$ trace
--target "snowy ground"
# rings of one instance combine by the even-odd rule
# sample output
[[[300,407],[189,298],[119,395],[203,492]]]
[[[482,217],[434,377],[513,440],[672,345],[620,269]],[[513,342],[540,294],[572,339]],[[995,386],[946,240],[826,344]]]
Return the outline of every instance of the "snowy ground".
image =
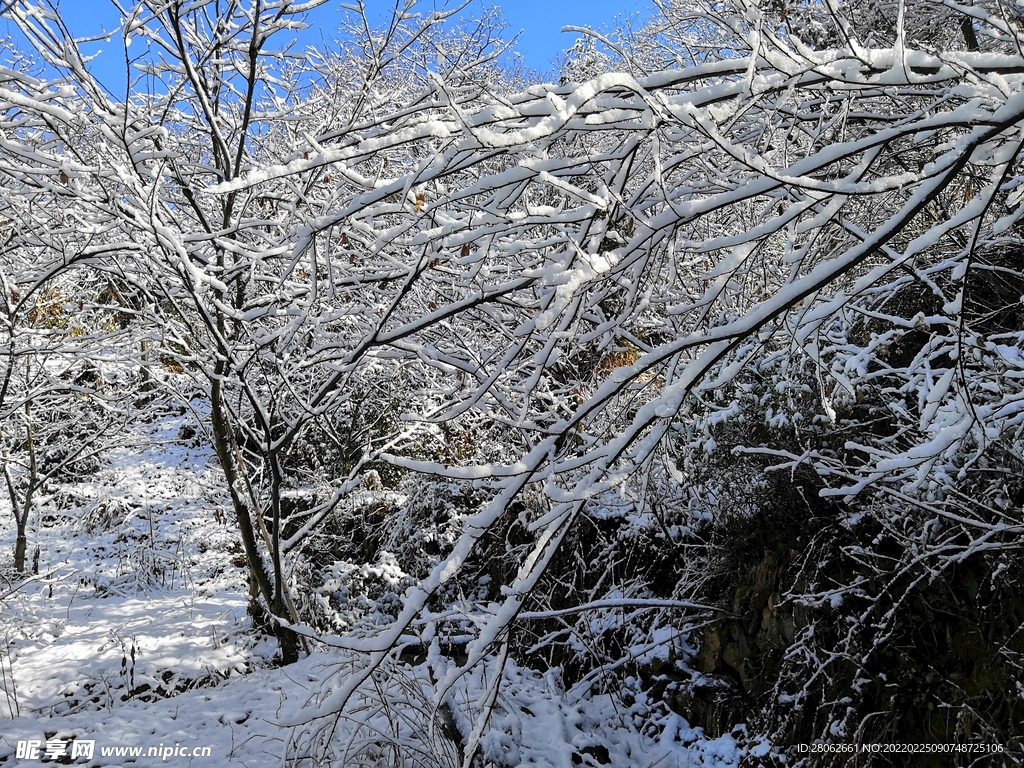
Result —
[[[217,502],[219,476],[201,439],[179,440],[185,417],[169,417],[135,442],[144,448],[120,450],[91,482],[50,488],[30,531],[29,554],[39,545],[38,575],[26,581],[8,571],[14,538],[10,509],[0,508],[0,561],[7,569],[0,588],[0,765],[40,765],[48,745],[65,749],[69,762],[75,743],[94,742],[92,757],[81,753],[73,762],[82,765],[240,765],[252,768],[285,763],[351,765],[457,765],[462,761],[429,702],[430,679],[444,672],[427,666],[395,668],[353,707],[351,717],[286,729],[279,720],[317,695],[326,680],[345,674],[342,659],[326,650],[281,670],[270,665],[274,644],[254,638],[246,612],[243,561],[228,517]],[[732,738],[708,741],[673,715],[645,733],[639,715],[608,696],[569,702],[552,677],[517,668],[509,661],[495,711],[480,739],[480,753],[494,766],[643,766],[736,765],[740,755]],[[476,690],[483,692],[484,680],[466,680],[453,699],[451,725],[469,734]],[[399,742],[420,755],[397,757]],[[143,748],[135,757],[123,749]]]

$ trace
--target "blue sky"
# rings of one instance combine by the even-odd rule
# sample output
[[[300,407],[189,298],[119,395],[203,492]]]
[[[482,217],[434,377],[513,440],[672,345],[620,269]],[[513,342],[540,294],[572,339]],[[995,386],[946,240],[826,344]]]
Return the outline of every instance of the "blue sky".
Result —
[[[570,46],[577,37],[576,33],[560,33],[561,27],[568,25],[589,26],[598,30],[612,26],[616,16],[648,16],[651,3],[646,0],[508,0],[503,3],[493,3],[501,8],[513,33],[522,30],[518,46],[530,66],[542,71],[548,68],[551,59],[561,51]]]
[[[644,18],[649,14],[650,0],[511,0],[495,3],[484,0],[486,5],[499,5],[509,25],[508,35],[521,31],[518,47],[528,66],[542,72],[550,70],[552,60],[578,37],[573,33],[560,33],[561,27],[569,24],[602,29],[612,26],[616,17],[630,16]],[[66,22],[76,35],[96,34],[115,29],[119,15],[108,0],[62,0],[59,6]],[[341,0],[330,0],[311,14],[307,20],[312,26],[300,36],[299,43],[306,45],[320,45],[322,40],[332,41],[339,25]],[[123,50],[118,54],[116,40],[110,43],[92,65],[94,73],[117,90],[123,87]],[[394,0],[364,0],[372,21],[384,21],[394,6]],[[16,37],[16,26],[5,20],[0,22],[0,35],[10,34]],[[479,8],[481,0],[475,0],[463,13],[470,16]]]

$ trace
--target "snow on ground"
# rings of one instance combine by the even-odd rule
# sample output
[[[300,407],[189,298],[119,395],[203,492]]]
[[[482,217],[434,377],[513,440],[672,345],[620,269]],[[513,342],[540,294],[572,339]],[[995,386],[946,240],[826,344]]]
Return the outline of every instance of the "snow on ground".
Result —
[[[15,536],[9,508],[0,507],[0,561],[7,569],[0,580],[0,765],[39,766],[48,746],[64,747],[69,761],[75,744],[94,742],[92,756],[78,755],[75,764],[94,766],[205,765],[274,766],[284,764],[286,752],[295,765],[459,765],[457,750],[445,727],[472,730],[474,707],[486,687],[483,678],[466,677],[452,693],[449,722],[430,703],[430,684],[445,673],[438,663],[394,666],[353,704],[351,718],[319,720],[297,731],[280,727],[277,718],[321,694],[346,668],[337,653],[319,652],[282,670],[272,666],[274,642],[254,637],[248,616],[244,563],[219,490],[220,476],[209,449],[184,415],[167,417],[131,436],[136,447],[117,450],[90,481],[54,485],[42,499],[30,530],[29,554],[39,547],[38,574],[25,579],[8,570]],[[656,732],[642,733],[638,715],[606,695],[570,702],[550,676],[517,667],[509,660],[497,705],[480,740],[480,754],[495,766],[653,765],[686,766],[737,765],[740,753],[731,737],[708,741],[673,715]],[[399,742],[420,756],[398,762]],[[124,749],[143,748],[134,756]]]

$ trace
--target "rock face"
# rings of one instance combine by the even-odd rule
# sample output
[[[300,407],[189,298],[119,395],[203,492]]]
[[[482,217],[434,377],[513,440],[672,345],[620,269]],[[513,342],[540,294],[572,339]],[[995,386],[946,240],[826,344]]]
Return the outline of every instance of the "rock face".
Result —
[[[772,551],[765,549],[762,560],[749,568],[734,590],[731,613],[720,612],[716,620],[705,628],[697,663],[698,670],[707,674],[725,675],[735,680],[746,694],[760,695],[772,686],[777,663],[772,661],[795,640],[797,625],[792,606],[783,603],[784,575],[789,562],[799,556],[795,549],[784,554],[783,561]]]
[[[800,629],[806,627],[810,618],[808,613],[785,599],[800,571],[800,535],[796,520],[782,521],[773,515],[768,519],[734,521],[724,533],[730,559],[727,569],[717,583],[719,602],[723,607],[695,638],[698,648],[693,667],[703,675],[687,683],[679,683],[667,698],[670,706],[695,726],[714,736],[728,732],[738,722],[749,721],[752,714],[762,709],[761,701],[777,686],[786,650],[792,646]]]
[[[1019,659],[1024,657],[1024,598],[1002,575],[1024,567],[1019,549],[975,553],[925,573],[912,569],[915,541],[897,536],[869,516],[849,524],[850,515],[823,505],[796,514],[770,509],[718,526],[718,538],[707,536],[726,559],[708,585],[704,599],[722,608],[694,636],[693,679],[679,681],[664,693],[669,706],[708,735],[719,736],[741,721],[780,744],[807,743],[828,730],[838,742],[979,743],[981,728],[988,739],[1015,742],[1024,713],[1024,703],[1019,694]],[[867,721],[877,727],[869,733],[860,726]],[[950,710],[972,713],[949,717]]]

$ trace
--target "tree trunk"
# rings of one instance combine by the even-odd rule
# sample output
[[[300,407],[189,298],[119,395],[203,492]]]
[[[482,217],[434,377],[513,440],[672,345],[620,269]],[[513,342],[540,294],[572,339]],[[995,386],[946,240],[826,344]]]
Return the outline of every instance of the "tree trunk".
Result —
[[[245,497],[243,468],[239,466],[237,451],[224,401],[220,378],[225,372],[223,362],[218,362],[215,369],[217,377],[211,386],[211,411],[214,446],[225,475],[234,510],[251,579],[256,588],[254,598],[260,599],[269,612],[274,623],[274,632],[279,644],[282,664],[287,665],[298,661],[298,639],[293,630],[278,623],[276,619],[290,620],[286,604],[283,598],[282,581],[283,575],[276,557],[273,582],[259,553],[254,518],[256,512]]]
[[[25,561],[27,546],[27,538],[24,525],[21,520],[18,520],[17,531],[14,553],[14,567],[18,573],[25,573]]]
[[[274,575],[274,591],[271,611],[276,618],[291,618],[285,598],[283,557],[281,549],[281,529],[283,524],[281,507],[282,471],[276,452],[270,451],[268,456],[271,472],[271,508],[273,525],[271,547],[271,553]],[[282,656],[282,664],[286,665],[298,661],[298,639],[294,631],[278,623],[276,632]],[[268,433],[267,440],[271,440],[272,436]]]
[[[25,573],[25,559],[27,547],[27,524],[32,504],[35,489],[39,483],[38,474],[38,468],[34,438],[34,432],[31,421],[31,410],[30,403],[25,403],[26,423],[26,443],[29,459],[29,471],[28,484],[20,515],[14,506],[14,514],[16,522],[17,534],[15,545],[15,568],[18,573]],[[13,506],[16,496],[10,474],[7,478]]]

